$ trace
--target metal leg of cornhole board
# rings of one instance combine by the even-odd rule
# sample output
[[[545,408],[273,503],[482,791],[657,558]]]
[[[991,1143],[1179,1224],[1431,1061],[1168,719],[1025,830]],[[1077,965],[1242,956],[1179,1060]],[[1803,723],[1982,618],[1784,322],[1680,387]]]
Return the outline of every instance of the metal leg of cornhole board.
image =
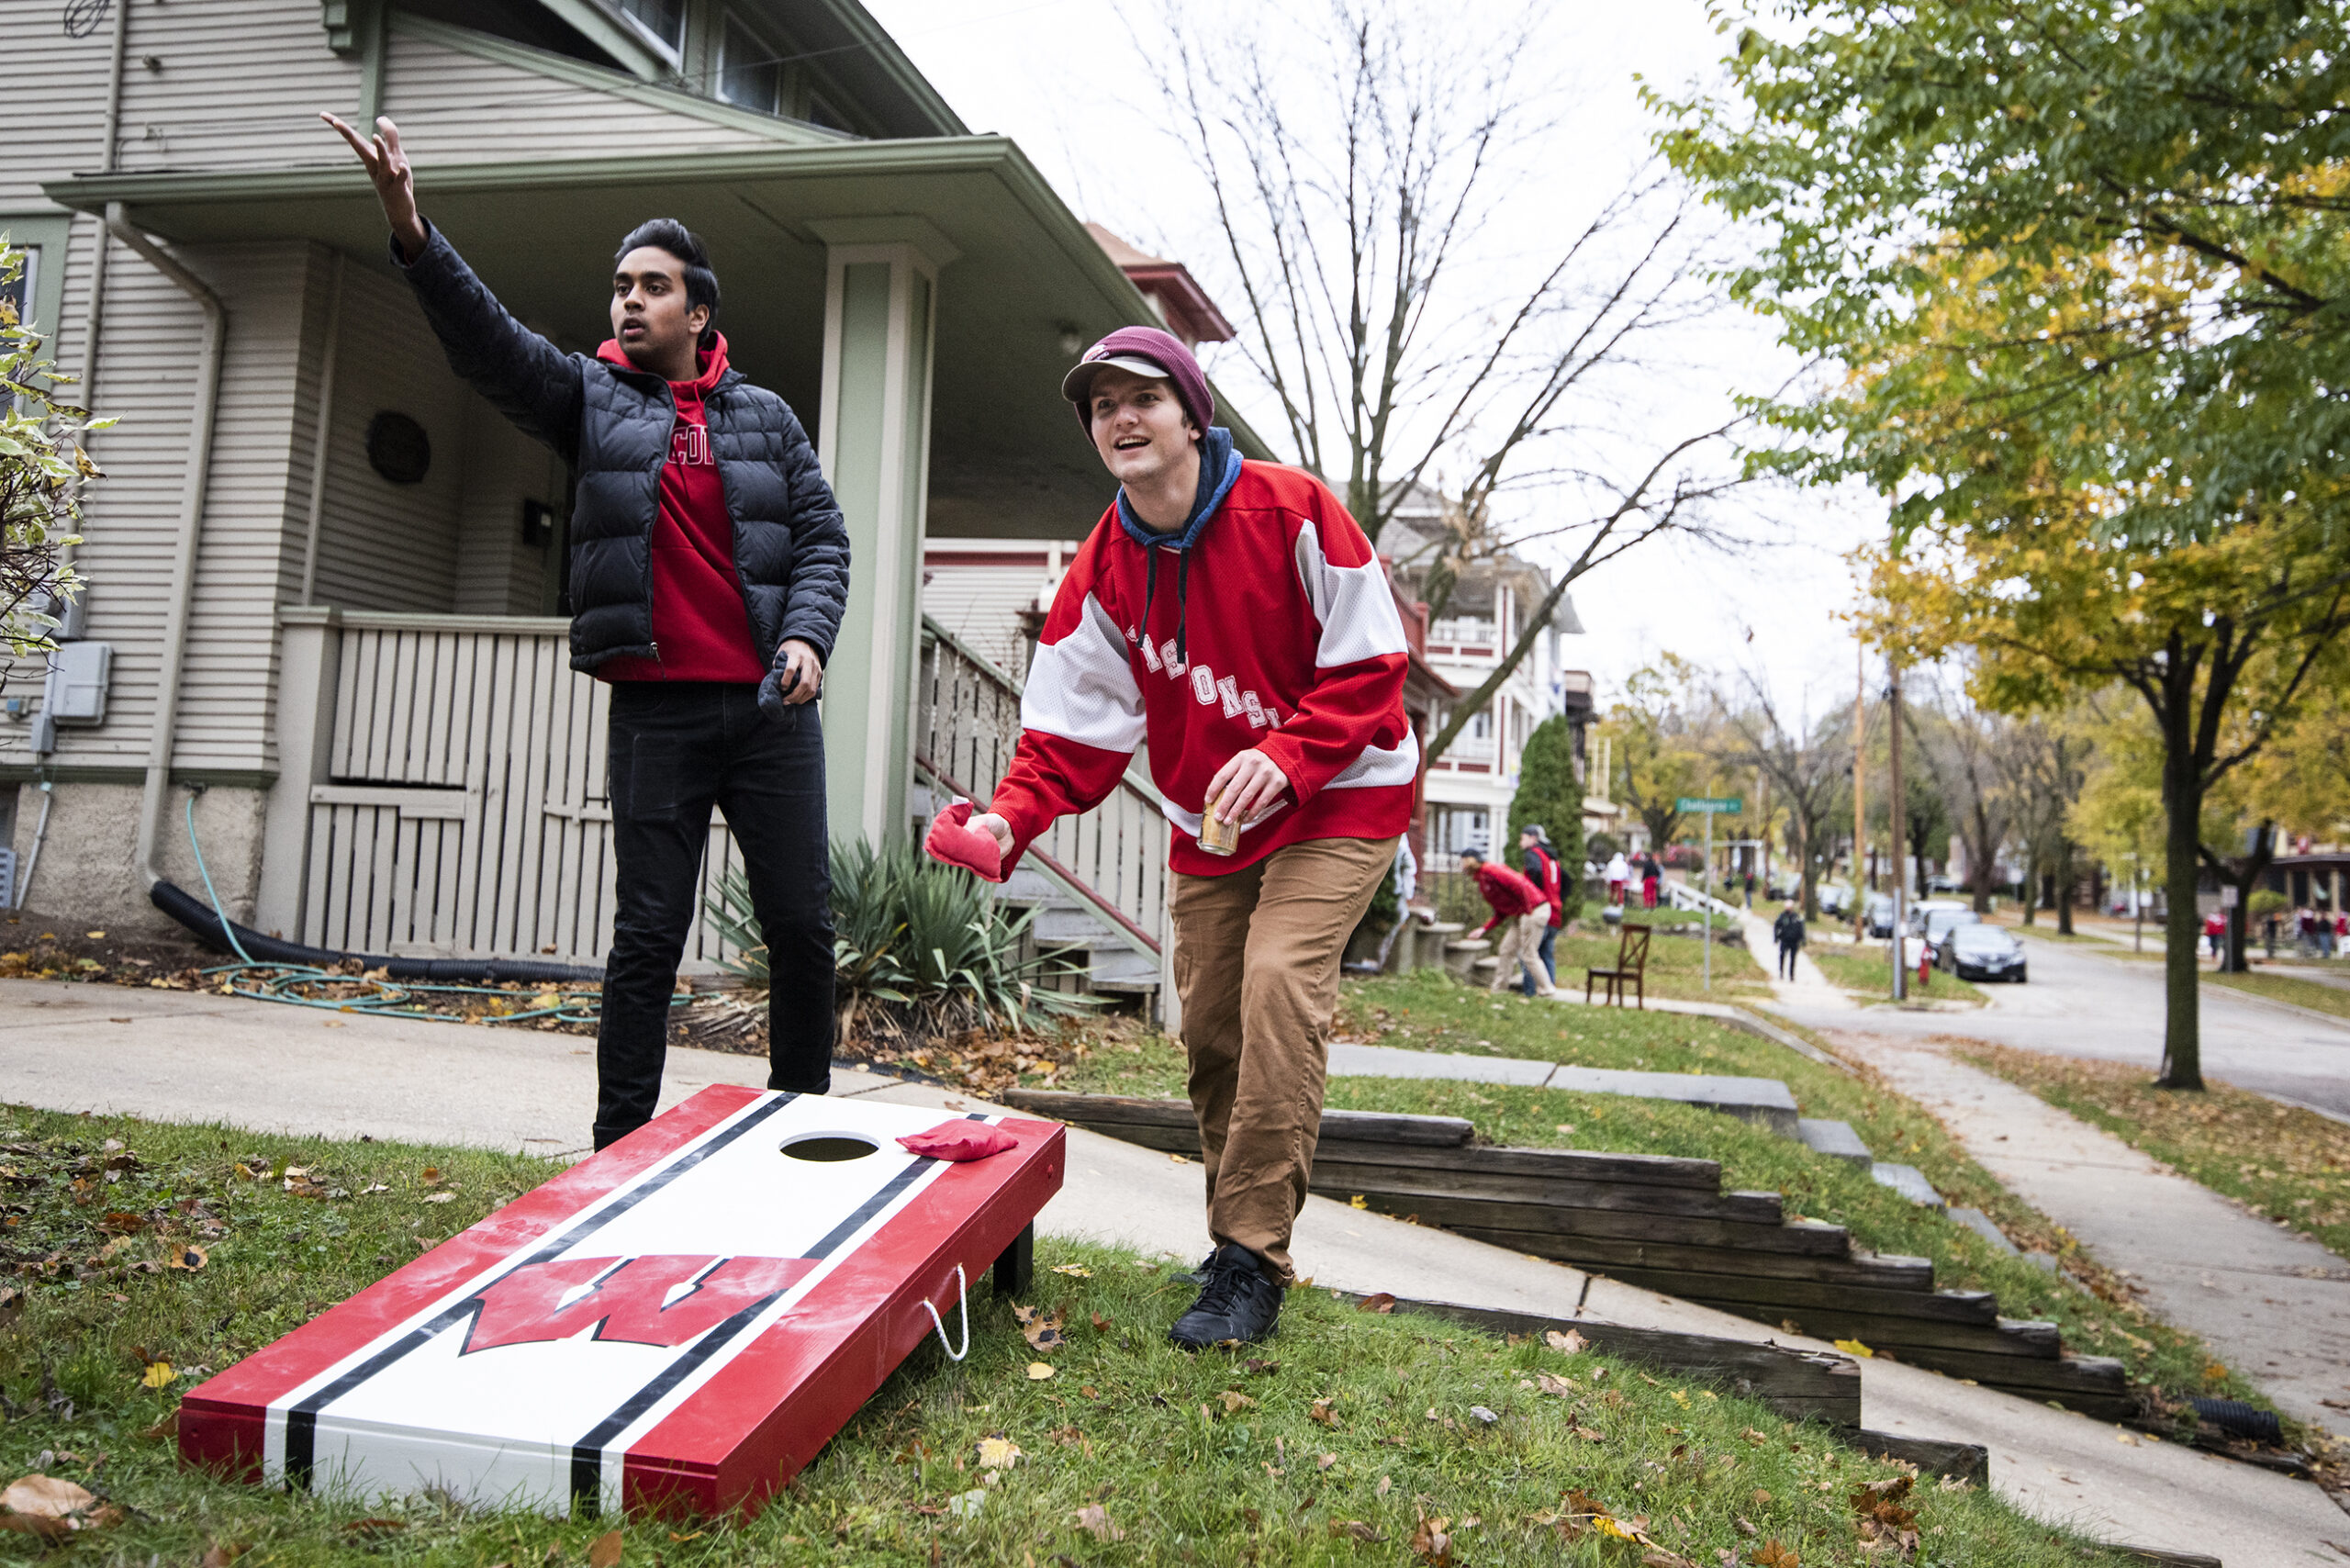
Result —
[[[1026,1294],[1033,1282],[1035,1226],[1033,1220],[1020,1231],[1012,1244],[994,1262],[992,1279],[993,1294],[999,1296],[1011,1296]]]
[[[183,1461],[229,1475],[359,1498],[437,1488],[470,1503],[582,1517],[630,1508],[752,1514],[833,1438],[992,1263],[1000,1288],[1026,1285],[1033,1219],[1062,1184],[1066,1134],[1057,1123],[974,1115],[1014,1135],[1014,1148],[957,1164],[907,1153],[895,1140],[936,1126],[938,1111],[713,1086],[187,1394],[177,1423]]]

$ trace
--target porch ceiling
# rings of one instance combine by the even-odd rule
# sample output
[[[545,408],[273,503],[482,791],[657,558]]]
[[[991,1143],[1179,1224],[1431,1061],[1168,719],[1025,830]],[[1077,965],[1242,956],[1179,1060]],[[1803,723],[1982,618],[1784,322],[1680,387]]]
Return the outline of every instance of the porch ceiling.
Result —
[[[1107,500],[1108,482],[1057,390],[1070,360],[1059,345],[1065,329],[1089,341],[1120,325],[1156,322],[1150,307],[1007,138],[972,137],[622,158],[446,165],[418,172],[419,204],[520,318],[576,347],[608,336],[604,287],[616,239],[642,217],[674,215],[705,237],[724,286],[721,325],[744,374],[783,394],[815,427],[822,349],[824,248],[811,227],[830,220],[913,216],[926,220],[961,252],[940,274],[933,431],[934,531],[1071,537],[1082,532]],[[43,192],[61,205],[93,213],[118,200],[145,230],[187,245],[273,239],[314,241],[389,272],[383,220],[371,187],[355,163],[266,171],[88,176],[47,183]],[[1262,441],[1218,403],[1248,455],[1270,455]]]

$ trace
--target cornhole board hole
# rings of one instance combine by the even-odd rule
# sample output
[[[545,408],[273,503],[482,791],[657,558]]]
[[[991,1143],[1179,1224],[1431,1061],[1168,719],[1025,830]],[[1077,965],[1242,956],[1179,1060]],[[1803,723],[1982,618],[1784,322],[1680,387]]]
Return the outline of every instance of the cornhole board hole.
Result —
[[[576,1517],[641,1507],[754,1512],[820,1450],[927,1336],[957,1332],[958,1299],[995,1266],[999,1289],[1024,1285],[1032,1221],[1063,1181],[1065,1132],[1057,1123],[982,1116],[1017,1137],[1015,1148],[959,1164],[911,1155],[894,1140],[956,1119],[938,1110],[713,1086],[192,1391],[179,1410],[183,1461],[252,1480],[367,1497],[438,1487],[464,1501]]]

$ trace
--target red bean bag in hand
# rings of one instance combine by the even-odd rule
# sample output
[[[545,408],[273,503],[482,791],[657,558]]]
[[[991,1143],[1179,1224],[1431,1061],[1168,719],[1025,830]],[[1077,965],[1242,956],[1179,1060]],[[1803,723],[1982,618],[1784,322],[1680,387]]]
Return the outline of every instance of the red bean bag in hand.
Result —
[[[978,1160],[1016,1147],[1017,1137],[997,1126],[959,1118],[947,1121],[924,1132],[900,1137],[897,1141],[914,1155],[957,1162]]]
[[[1000,845],[990,833],[967,825],[975,809],[970,801],[960,801],[938,814],[926,835],[924,849],[933,858],[946,864],[964,867],[989,882],[1002,882],[1004,879]]]

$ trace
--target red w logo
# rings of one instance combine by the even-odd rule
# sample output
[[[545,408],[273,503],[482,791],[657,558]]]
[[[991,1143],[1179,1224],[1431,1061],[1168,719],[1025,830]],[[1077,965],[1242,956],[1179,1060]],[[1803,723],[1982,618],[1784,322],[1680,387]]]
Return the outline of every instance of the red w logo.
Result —
[[[596,1338],[676,1349],[744,1310],[771,1300],[816,1266],[812,1259],[649,1255],[623,1260],[610,1258],[568,1260],[521,1267],[490,1285],[480,1296],[481,1307],[461,1355],[517,1343],[550,1341],[574,1337],[593,1325]],[[584,1284],[591,1288],[566,1306],[563,1300]],[[672,1301],[672,1292],[690,1282],[690,1288]]]

